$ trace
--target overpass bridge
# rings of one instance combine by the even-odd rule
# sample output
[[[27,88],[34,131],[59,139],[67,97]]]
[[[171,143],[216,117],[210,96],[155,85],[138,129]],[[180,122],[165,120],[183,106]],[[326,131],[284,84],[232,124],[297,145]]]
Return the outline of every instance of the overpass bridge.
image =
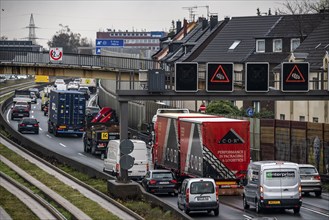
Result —
[[[49,52],[0,51],[0,74],[5,74],[9,73],[18,74],[29,74],[33,73],[39,75],[92,78],[105,79],[113,82],[107,87],[111,87],[111,91],[107,95],[106,99],[110,97],[120,104],[116,106],[119,111],[120,115],[122,138],[128,138],[128,102],[130,101],[153,100],[190,100],[194,101],[201,100],[272,100],[270,101],[281,100],[285,101],[292,100],[329,100],[329,94],[328,89],[321,85],[321,90],[313,90],[306,92],[293,92],[285,93],[279,90],[272,89],[267,92],[247,92],[241,89],[223,93],[217,92],[208,92],[204,89],[200,89],[196,92],[175,92],[173,83],[175,78],[174,72],[166,72],[165,90],[161,92],[152,92],[140,86],[140,73],[152,69],[159,69],[161,64],[152,60],[108,56],[77,54],[64,54],[62,61],[55,63],[50,62]],[[203,76],[199,82],[199,88],[205,88],[205,77]],[[325,76],[321,77],[322,81],[317,83],[329,86]],[[243,86],[245,82],[241,82]]]

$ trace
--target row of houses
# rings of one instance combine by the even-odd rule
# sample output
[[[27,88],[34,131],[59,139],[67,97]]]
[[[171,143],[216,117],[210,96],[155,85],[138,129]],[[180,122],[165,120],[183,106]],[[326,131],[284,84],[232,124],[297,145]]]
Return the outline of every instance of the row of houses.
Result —
[[[198,62],[199,82],[205,75],[207,62],[230,62],[234,64],[234,77],[236,81],[244,81],[245,66],[246,62],[268,62],[270,69],[270,87],[280,90],[281,62],[308,62],[310,66],[309,85],[310,90],[328,90],[329,34],[329,11],[324,11],[317,14],[279,15],[224,18],[226,19],[218,21],[218,16],[211,16],[209,21],[203,17],[194,22],[184,21],[182,28],[178,29],[174,36],[162,39],[160,50],[152,56],[152,59],[160,62],[163,68],[169,71],[174,71],[176,62]],[[329,123],[329,101],[261,101],[256,100],[252,101],[238,101],[234,104],[244,108],[253,107],[256,112],[263,110],[273,111],[276,119]],[[195,107],[195,102],[180,102],[180,107]],[[177,106],[176,102],[171,105]]]

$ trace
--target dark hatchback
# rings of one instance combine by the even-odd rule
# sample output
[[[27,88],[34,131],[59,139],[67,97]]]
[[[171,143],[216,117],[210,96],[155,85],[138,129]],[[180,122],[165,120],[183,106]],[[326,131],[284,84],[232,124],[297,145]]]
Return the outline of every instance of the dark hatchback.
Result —
[[[18,131],[22,133],[25,132],[39,134],[39,122],[34,118],[24,118],[19,122],[18,127]]]
[[[148,192],[156,194],[164,194],[162,193],[168,194],[172,194],[177,195],[177,181],[174,176],[174,175],[171,171],[167,170],[149,170],[146,174],[141,183],[144,189]]]
[[[28,107],[26,106],[20,105],[16,105],[14,106],[13,107],[11,113],[11,120],[15,120],[13,119],[18,118],[29,117],[30,115],[30,111]]]

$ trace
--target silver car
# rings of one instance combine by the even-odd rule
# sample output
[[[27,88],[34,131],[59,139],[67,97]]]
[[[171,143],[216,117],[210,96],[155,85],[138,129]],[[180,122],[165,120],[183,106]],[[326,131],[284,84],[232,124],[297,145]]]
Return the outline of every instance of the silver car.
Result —
[[[301,179],[301,184],[302,192],[307,195],[308,194],[311,192],[314,192],[317,197],[321,196],[322,191],[322,187],[321,178],[317,170],[313,165],[309,164],[299,164],[300,175]]]

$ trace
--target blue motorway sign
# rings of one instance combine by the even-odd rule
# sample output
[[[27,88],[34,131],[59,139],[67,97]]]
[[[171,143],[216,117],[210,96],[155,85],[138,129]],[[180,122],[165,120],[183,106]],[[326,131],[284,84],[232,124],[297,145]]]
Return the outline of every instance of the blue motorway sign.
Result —
[[[101,47],[96,47],[96,52],[95,53],[96,55],[100,55],[101,53]]]
[[[249,107],[246,111],[246,114],[250,117],[252,117],[254,115],[254,111],[253,108]]]
[[[124,45],[124,40],[120,39],[117,40],[113,39],[96,39],[96,47],[123,47]]]

